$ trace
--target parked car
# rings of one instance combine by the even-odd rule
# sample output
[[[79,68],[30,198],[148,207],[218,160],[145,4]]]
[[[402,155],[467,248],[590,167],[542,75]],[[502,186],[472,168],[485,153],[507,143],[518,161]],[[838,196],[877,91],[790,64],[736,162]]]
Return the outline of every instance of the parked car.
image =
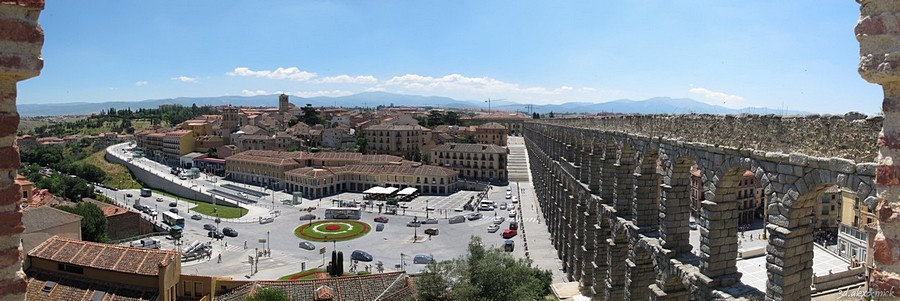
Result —
[[[299,243],[299,248],[307,250],[313,250],[315,249],[315,245],[310,242],[306,241],[303,241]]]
[[[462,215],[458,215],[458,216],[451,217],[448,221],[449,225],[450,224],[464,223],[466,221],[466,217]]]
[[[378,223],[376,226],[376,231],[383,231],[384,227],[385,224],[381,223]]]
[[[408,228],[409,227],[419,227],[421,226],[421,222],[417,221],[411,221],[407,223]]]
[[[191,219],[196,220],[202,220],[202,215],[198,214],[195,214],[191,216]]]
[[[505,239],[509,239],[516,236],[517,234],[517,230],[506,230],[500,235]]]
[[[426,235],[430,235],[434,236],[439,234],[439,230],[436,228],[429,228],[424,231],[424,232]]]
[[[419,254],[414,256],[413,263],[416,264],[428,264],[434,261],[433,257],[432,257],[428,255],[421,254]]]
[[[170,208],[169,210],[170,212],[178,214],[179,212],[178,208]]]
[[[208,237],[217,239],[221,239],[224,238],[224,234],[222,232],[218,231],[209,231],[208,233]]]
[[[516,211],[510,211],[509,213],[509,217],[511,218],[515,218],[517,214]]]
[[[518,230],[518,223],[515,221],[510,221],[508,230],[509,229],[512,230]]]
[[[498,224],[498,225],[504,222],[505,220],[505,218],[501,216],[496,216],[498,217],[494,217],[493,222],[494,224]]]
[[[388,217],[383,216],[379,216],[374,218],[374,221],[380,223],[388,223],[389,219]]]
[[[421,222],[423,224],[438,224],[438,220],[435,218],[428,218]]]
[[[467,216],[468,220],[477,220],[482,218],[482,214],[478,212],[475,212],[468,215]]]
[[[299,220],[303,221],[306,220],[315,220],[316,218],[317,217],[313,214],[304,214],[299,217]]]
[[[177,202],[171,202],[167,205],[170,207],[177,207]]]
[[[134,196],[130,193],[126,193],[126,197],[132,197]]]
[[[498,231],[499,229],[499,225],[495,224],[492,224],[487,227],[487,231],[490,233],[494,233]]]
[[[231,237],[236,237],[238,236],[238,232],[232,228],[228,227],[226,227],[222,229],[222,233],[226,236]]]
[[[355,260],[363,262],[371,262],[373,259],[372,255],[366,252],[359,250],[354,250],[351,254],[351,260]]]

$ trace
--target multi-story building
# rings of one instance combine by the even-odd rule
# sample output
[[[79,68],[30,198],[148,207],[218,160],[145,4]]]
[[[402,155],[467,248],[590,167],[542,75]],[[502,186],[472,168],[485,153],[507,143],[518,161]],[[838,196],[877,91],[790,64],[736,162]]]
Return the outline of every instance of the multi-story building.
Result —
[[[289,192],[301,192],[307,197],[319,197],[344,192],[360,192],[375,186],[410,187],[419,188],[423,194],[448,194],[456,191],[457,176],[455,171],[449,169],[406,161],[399,157],[388,155],[364,155],[359,153],[341,152],[321,152],[317,153],[264,151],[246,151],[226,158],[226,170],[229,178],[235,181],[263,186],[273,187],[277,190],[285,189]]]
[[[475,127],[474,139],[477,143],[498,145],[499,146],[507,146],[508,129],[504,126],[495,122],[490,122]]]
[[[470,179],[495,183],[504,184],[508,182],[507,162],[508,156],[507,148],[491,144],[465,144],[449,143],[440,145],[432,149],[429,157],[432,165],[446,167],[454,170],[458,172],[460,178]]]
[[[517,136],[522,134],[524,122],[525,120],[530,119],[530,117],[520,113],[492,113],[490,114],[481,114],[474,116],[471,120],[477,124],[484,124],[494,122],[500,124],[508,129],[508,135]]]
[[[239,132],[232,135],[232,141],[238,150],[238,151],[257,150],[276,150],[276,139],[271,136],[260,135],[238,134]]]
[[[752,224],[757,218],[761,218],[763,213],[763,209],[765,205],[764,200],[764,196],[762,188],[757,179],[752,171],[745,171],[740,180],[739,185],[735,188],[737,195],[737,202],[739,214],[739,223],[742,225],[747,225]]]
[[[142,131],[135,134],[137,145],[139,148],[143,149],[144,156],[155,161],[162,161],[164,157],[163,152],[163,141],[166,136],[164,132],[149,131]]]
[[[702,181],[702,175],[700,169],[696,165],[692,165],[690,171],[690,185],[691,191],[690,195],[691,207],[691,214],[696,220],[700,220],[700,216],[701,204],[704,199],[704,195]]]
[[[877,221],[872,209],[860,199],[855,192],[844,189],[839,189],[841,214],[837,237],[838,254],[852,262],[855,256],[857,264],[866,262],[867,248],[867,234],[865,227]]]
[[[322,146],[328,148],[336,148],[355,144],[355,138],[353,135],[353,130],[348,127],[344,126],[336,126],[338,127],[327,128],[322,131]]]
[[[386,154],[400,156],[412,160],[422,155],[422,151],[430,141],[430,130],[418,125],[372,125],[362,130],[367,142],[368,153],[373,154]]]
[[[162,152],[163,155],[162,162],[167,165],[178,165],[182,156],[194,151],[197,138],[191,130],[175,130],[177,131],[166,132],[163,137]]]
[[[835,185],[825,189],[820,198],[820,201],[815,204],[813,211],[815,217],[814,224],[814,228],[825,231],[834,233],[838,230],[838,226],[841,222],[841,214],[843,209],[841,206],[843,190],[839,186]]]

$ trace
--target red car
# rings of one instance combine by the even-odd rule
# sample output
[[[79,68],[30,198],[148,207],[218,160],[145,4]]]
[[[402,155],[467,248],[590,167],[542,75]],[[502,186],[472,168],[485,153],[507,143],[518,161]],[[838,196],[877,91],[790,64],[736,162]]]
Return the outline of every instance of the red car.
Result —
[[[384,223],[388,223],[389,220],[390,219],[384,216],[379,216],[375,218],[374,219],[375,222]]]
[[[500,235],[505,239],[509,239],[517,235],[517,230],[504,230],[504,232]]]

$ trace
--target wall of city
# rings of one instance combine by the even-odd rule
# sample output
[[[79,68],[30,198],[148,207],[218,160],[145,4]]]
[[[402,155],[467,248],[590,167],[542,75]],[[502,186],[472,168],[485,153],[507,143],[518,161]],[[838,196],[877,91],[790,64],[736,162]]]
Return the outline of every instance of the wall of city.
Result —
[[[208,202],[212,203],[212,196],[207,194],[196,191],[188,187],[185,187],[164,178],[163,176],[152,173],[120,158],[113,155],[107,151],[105,157],[109,162],[122,165],[129,169],[136,179],[144,186],[163,191],[184,198],[199,201]],[[220,201],[216,204],[230,206],[237,206],[229,201],[224,202]]]
[[[764,115],[701,115],[697,114],[683,115],[653,115],[613,116],[596,118],[556,119],[541,121],[587,128],[596,128],[608,131],[619,131],[643,136],[668,138],[745,149],[747,148],[785,153],[802,153],[810,156],[846,158],[859,163],[874,162],[878,150],[877,139],[882,127],[883,116],[868,116],[858,113],[852,112],[841,116],[826,115],[792,116]]]

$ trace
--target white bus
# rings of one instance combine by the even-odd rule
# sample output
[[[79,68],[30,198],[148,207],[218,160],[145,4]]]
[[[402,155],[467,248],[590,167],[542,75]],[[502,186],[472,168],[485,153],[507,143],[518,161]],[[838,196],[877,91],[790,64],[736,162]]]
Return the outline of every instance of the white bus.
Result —
[[[169,225],[170,226],[178,226],[184,228],[185,221],[184,218],[177,214],[167,211],[163,212],[162,213],[163,222]]]
[[[361,208],[345,207],[334,207],[325,209],[325,219],[361,219]]]

